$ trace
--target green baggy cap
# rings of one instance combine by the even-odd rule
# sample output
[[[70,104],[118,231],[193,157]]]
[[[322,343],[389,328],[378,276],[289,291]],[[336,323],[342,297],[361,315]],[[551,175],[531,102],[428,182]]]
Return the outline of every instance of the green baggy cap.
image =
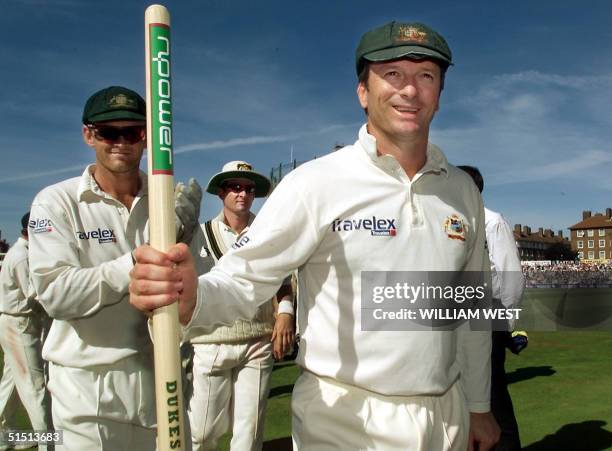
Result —
[[[117,120],[137,120],[146,121],[146,108],[144,99],[136,92],[126,88],[118,86],[112,86],[94,93],[87,101],[84,108],[82,120],[84,124]]]
[[[452,53],[445,39],[433,29],[421,23],[404,23],[393,21],[369,31],[363,35],[356,50],[356,69],[359,76],[364,60],[378,62],[393,60],[401,58],[420,59],[430,58],[436,60],[445,69],[452,64]]]

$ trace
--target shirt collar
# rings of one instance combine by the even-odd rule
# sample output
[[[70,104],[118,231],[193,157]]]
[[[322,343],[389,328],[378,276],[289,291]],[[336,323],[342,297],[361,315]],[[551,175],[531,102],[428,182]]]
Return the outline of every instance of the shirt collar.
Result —
[[[377,155],[376,138],[367,132],[367,123],[360,128],[358,142],[368,156],[376,165],[391,169],[399,166],[396,159],[390,155]],[[426,153],[427,157],[425,165],[416,174],[423,174],[428,172],[443,173],[448,177],[448,162],[444,154],[435,144],[428,142]]]
[[[80,180],[77,193],[78,193],[79,200],[85,200],[89,194],[94,196],[112,198],[101,189],[92,174],[95,164],[90,164],[85,169]],[[141,183],[141,188],[136,196],[141,198],[147,195],[148,187],[147,174],[142,171],[139,171],[139,175]]]
[[[222,209],[215,219],[216,219],[223,229],[223,230],[228,231],[236,235],[238,235],[238,233],[225,223],[225,218],[223,209]],[[245,228],[240,234],[241,235],[245,234],[248,230],[255,218],[255,216],[251,211],[249,214],[249,219],[246,227]]]

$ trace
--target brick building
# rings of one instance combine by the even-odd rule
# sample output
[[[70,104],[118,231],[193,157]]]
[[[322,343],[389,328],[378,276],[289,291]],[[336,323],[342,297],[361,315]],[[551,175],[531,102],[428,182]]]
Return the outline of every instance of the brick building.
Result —
[[[582,261],[586,261],[607,262],[612,261],[612,208],[607,208],[605,214],[599,213],[592,215],[590,211],[583,211],[583,217],[582,221],[570,227],[570,238],[572,249],[578,252],[578,258]]]
[[[514,234],[521,260],[525,261],[540,260],[551,260],[551,248],[561,246],[570,249],[570,241],[564,236],[562,230],[556,233],[549,229],[539,228],[537,232],[532,232],[531,227],[519,224],[514,224]]]

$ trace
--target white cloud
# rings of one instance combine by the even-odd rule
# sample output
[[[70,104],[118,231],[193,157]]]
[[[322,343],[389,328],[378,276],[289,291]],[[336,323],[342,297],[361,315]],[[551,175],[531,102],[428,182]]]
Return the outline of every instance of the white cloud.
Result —
[[[570,76],[555,74],[548,74],[537,71],[524,71],[516,73],[499,75],[495,77],[493,82],[493,86],[503,86],[520,82],[543,86],[555,86],[576,89],[589,89],[605,86],[612,84],[612,75],[606,74],[595,76],[590,75],[574,76]]]
[[[536,167],[527,167],[519,173],[512,171],[503,171],[491,174],[489,185],[500,185],[518,183],[544,181],[554,179],[560,177],[573,177],[580,171],[592,170],[603,164],[612,162],[612,153],[596,150],[592,150],[580,155],[564,160],[551,163]]]
[[[59,169],[50,170],[46,171],[40,171],[27,173],[0,178],[0,184],[5,183],[21,181],[62,174],[71,172],[75,174],[75,176],[80,174],[83,171],[84,167],[82,164],[77,166],[72,166]]]
[[[320,135],[326,134],[337,130],[349,128],[355,128],[360,123],[348,123],[346,124],[335,124],[319,128],[298,133],[272,136],[252,136],[244,138],[235,138],[224,140],[217,140],[209,142],[197,143],[180,146],[174,149],[174,154],[178,155],[190,152],[199,151],[218,150],[241,146],[249,146],[270,143],[287,142],[300,139],[305,136]],[[27,180],[73,172],[78,175],[83,169],[84,165],[79,165],[58,169],[32,172],[0,178],[0,184]]]
[[[359,123],[349,123],[345,124],[336,124],[323,127],[319,129],[290,134],[285,134],[273,136],[252,136],[244,138],[237,138],[185,145],[176,148],[174,152],[176,154],[204,150],[215,150],[238,146],[253,145],[293,141],[315,134],[318,135],[328,133],[340,129],[353,128],[359,125]]]
[[[433,140],[438,142],[447,152],[451,161],[460,164],[474,164],[480,167],[492,186],[542,181],[549,183],[581,179],[582,185],[598,189],[610,190],[609,174],[612,162],[612,129],[601,122],[602,111],[612,88],[612,75],[606,74],[599,76],[566,76],[529,71],[495,76],[471,96],[464,96],[452,105],[452,114],[472,118],[467,127],[455,127],[433,130]]]

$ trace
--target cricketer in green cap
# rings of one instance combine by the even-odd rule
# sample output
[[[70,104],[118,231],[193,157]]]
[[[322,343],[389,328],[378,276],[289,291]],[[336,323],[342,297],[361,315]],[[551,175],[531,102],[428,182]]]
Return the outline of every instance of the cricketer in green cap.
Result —
[[[439,108],[443,70],[451,63],[451,53],[441,36],[422,25],[392,23],[365,34],[357,51],[357,66],[367,68],[368,80],[360,78],[355,91],[367,118],[354,143],[302,166],[277,186],[250,229],[211,271],[195,281],[196,265],[186,248],[172,247],[166,255],[149,247],[137,248],[129,302],[137,309],[147,312],[177,299],[183,312],[182,323],[194,328],[207,328],[239,318],[252,318],[257,305],[264,304],[285,276],[297,269],[302,307],[307,304],[308,312],[298,320],[308,345],[300,348],[299,360],[304,370],[296,383],[292,401],[293,419],[292,439],[296,449],[347,449],[464,451],[469,450],[491,451],[501,432],[490,411],[491,331],[458,330],[456,334],[441,330],[419,333],[407,326],[410,320],[395,329],[390,322],[400,317],[380,310],[381,316],[354,315],[377,290],[386,291],[389,285],[366,288],[363,269],[420,272],[426,282],[431,271],[444,271],[453,275],[473,270],[488,280],[490,265],[485,250],[484,214],[481,195],[468,175],[448,162],[442,150],[429,141],[430,126]],[[176,276],[166,271],[165,263],[172,260],[185,283],[180,293],[172,286]],[[225,188],[246,193],[247,184],[235,183]]]
[[[146,121],[146,109],[145,102],[139,94],[129,89],[119,86],[111,86],[94,93],[87,101],[84,108],[82,120],[84,124],[89,124],[99,122],[104,122],[118,120],[131,120]]]

